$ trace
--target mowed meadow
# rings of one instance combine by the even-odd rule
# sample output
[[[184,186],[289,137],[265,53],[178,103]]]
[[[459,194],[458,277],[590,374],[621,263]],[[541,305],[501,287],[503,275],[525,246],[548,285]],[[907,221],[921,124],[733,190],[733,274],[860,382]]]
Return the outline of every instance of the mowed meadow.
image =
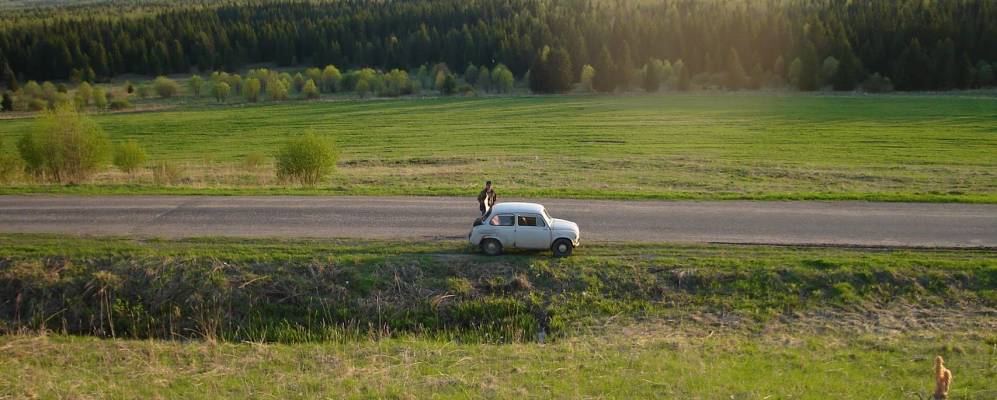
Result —
[[[757,93],[699,93],[662,95],[433,98],[389,100],[345,100],[233,106],[179,103],[161,111],[103,114],[94,117],[116,143],[135,138],[149,153],[150,165],[167,159],[179,165],[184,178],[166,187],[156,183],[150,170],[131,176],[110,169],[82,186],[51,186],[29,181],[11,182],[0,188],[3,193],[45,192],[112,193],[142,192],[388,194],[468,194],[487,178],[496,181],[504,194],[593,198],[656,198],[841,199],[996,202],[997,194],[997,98],[980,95],[813,95]],[[273,177],[272,155],[280,142],[310,130],[334,139],[341,153],[337,173],[313,188],[286,186]],[[10,147],[32,124],[31,118],[0,120],[0,135]],[[247,160],[263,155],[263,165],[247,165]]]

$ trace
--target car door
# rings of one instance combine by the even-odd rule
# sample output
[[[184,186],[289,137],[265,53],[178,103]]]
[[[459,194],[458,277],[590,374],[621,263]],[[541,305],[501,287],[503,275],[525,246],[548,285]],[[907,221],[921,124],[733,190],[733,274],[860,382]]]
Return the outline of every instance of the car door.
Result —
[[[492,237],[497,239],[506,247],[514,247],[515,239],[515,216],[512,214],[496,214],[491,217],[488,223],[490,227],[485,234],[488,237]]]
[[[517,220],[515,236],[515,247],[529,249],[546,249],[550,247],[551,232],[544,219],[536,214],[530,214],[517,214],[516,220]]]

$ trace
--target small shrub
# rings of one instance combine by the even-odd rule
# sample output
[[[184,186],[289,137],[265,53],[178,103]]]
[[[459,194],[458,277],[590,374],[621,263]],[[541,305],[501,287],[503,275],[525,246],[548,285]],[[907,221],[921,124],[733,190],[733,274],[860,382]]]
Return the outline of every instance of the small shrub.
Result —
[[[130,102],[126,99],[116,99],[111,101],[109,107],[112,110],[122,110],[126,109],[131,108]]]
[[[148,85],[141,85],[137,87],[136,92],[141,99],[145,99],[151,96],[152,92],[152,88]]]
[[[167,185],[173,185],[178,184],[185,180],[184,172],[181,166],[174,162],[170,161],[161,161],[156,164],[153,169],[153,175],[155,184],[162,186]]]
[[[117,145],[113,159],[113,164],[125,173],[132,173],[143,166],[147,159],[147,155],[143,148],[134,140]]]
[[[864,91],[871,93],[878,93],[889,92],[893,90],[893,85],[889,77],[884,77],[878,73],[874,73],[869,76],[867,80],[863,82],[861,86]]]
[[[94,121],[78,113],[72,106],[59,106],[56,110],[44,113],[37,118],[32,128],[18,143],[18,149],[30,172],[56,182],[77,183],[86,179],[103,167],[110,153],[110,143],[105,133]]]
[[[253,78],[246,78],[243,83],[242,87],[243,95],[247,101],[256,103],[259,99],[261,88],[261,83],[259,79]]]
[[[316,99],[320,97],[320,94],[317,86],[314,81],[310,80],[306,81],[301,90],[302,96],[308,99]]]
[[[231,88],[229,84],[224,82],[217,82],[212,87],[212,96],[219,102],[224,102],[230,94]]]
[[[299,138],[289,140],[275,153],[276,163],[276,171],[278,179],[295,182],[299,182],[306,185],[314,185],[324,177],[333,172],[338,156],[334,145],[310,132]]]
[[[104,88],[100,87],[96,87],[93,91],[93,103],[95,107],[99,109],[105,109],[108,105],[108,99],[107,94]]]
[[[165,99],[174,97],[179,93],[180,87],[177,82],[164,76],[160,76],[154,79],[153,84],[155,91],[160,97]]]
[[[202,78],[198,75],[194,75],[188,80],[188,84],[192,93],[194,97],[200,97],[202,87],[204,82]]]
[[[48,102],[42,99],[36,99],[29,100],[28,107],[29,111],[41,111],[45,110],[48,106]]]

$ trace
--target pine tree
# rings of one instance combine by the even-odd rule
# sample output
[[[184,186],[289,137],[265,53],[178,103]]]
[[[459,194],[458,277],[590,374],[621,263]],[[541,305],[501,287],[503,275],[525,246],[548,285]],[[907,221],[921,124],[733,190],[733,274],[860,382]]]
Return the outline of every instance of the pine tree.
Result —
[[[617,82],[615,73],[616,67],[607,47],[603,46],[596,64],[594,67],[595,73],[592,83],[595,90],[601,92],[611,92],[616,88]]]
[[[9,91],[4,91],[2,97],[2,101],[0,101],[0,111],[13,111],[13,102],[11,94]]]
[[[562,93],[571,89],[573,82],[573,69],[570,57],[564,48],[557,48],[552,50],[546,47],[537,57],[530,72],[530,87],[534,92],[543,93]]]
[[[616,71],[617,75],[617,86],[625,91],[630,89],[633,82],[634,67],[630,45],[627,41],[624,41],[620,52],[618,58]]]
[[[798,89],[805,91],[812,91],[818,89],[818,81],[820,70],[820,66],[815,47],[809,40],[804,42],[799,59],[800,59],[800,71],[798,79]]]
[[[745,87],[747,83],[747,74],[744,69],[739,55],[736,49],[730,47],[728,54],[727,67],[726,88],[733,90],[737,90]]]

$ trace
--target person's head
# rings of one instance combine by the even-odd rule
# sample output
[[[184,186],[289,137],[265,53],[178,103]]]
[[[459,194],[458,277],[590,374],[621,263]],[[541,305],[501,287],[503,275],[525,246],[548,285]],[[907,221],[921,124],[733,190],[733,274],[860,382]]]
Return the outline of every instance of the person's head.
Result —
[[[486,181],[485,186],[486,189],[490,189],[492,187],[492,183],[489,179],[489,181]]]

